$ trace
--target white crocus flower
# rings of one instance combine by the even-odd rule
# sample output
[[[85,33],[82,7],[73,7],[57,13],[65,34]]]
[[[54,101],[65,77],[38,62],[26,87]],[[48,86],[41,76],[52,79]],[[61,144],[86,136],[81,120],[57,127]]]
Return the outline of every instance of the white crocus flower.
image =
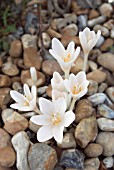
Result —
[[[80,47],[77,47],[76,51],[74,47],[75,47],[75,46],[74,42],[70,42],[68,45],[67,49],[65,50],[64,46],[62,44],[57,38],[53,38],[52,41],[52,49],[49,50],[49,51],[53,57],[57,60],[60,65],[62,69],[65,73],[65,74],[69,74],[69,72],[71,68],[71,67],[74,63],[74,62],[78,56],[80,52]]]
[[[19,93],[20,92],[14,91],[16,90],[11,90],[10,93],[11,97],[17,102],[15,103],[10,105],[11,108],[17,109],[21,111],[32,111],[36,109],[36,87],[34,86],[32,86],[31,91],[31,93],[27,84],[24,84],[24,95]]]
[[[32,79],[34,86],[36,84],[37,80],[37,73],[35,67],[31,67],[30,70],[31,79]]]
[[[59,91],[64,92],[64,88],[65,90],[64,86],[64,82],[61,76],[58,72],[54,72],[53,74],[53,78],[51,79],[51,83],[52,89],[55,89]]]
[[[84,32],[80,31],[82,32],[79,32],[79,37],[81,45],[85,54],[86,52],[88,54],[94,46],[95,46],[101,35],[101,31],[99,29],[96,35],[94,31],[89,31],[91,30],[87,27],[82,31]]]
[[[52,102],[48,100],[43,98],[39,98],[39,102],[40,110],[42,113],[42,115],[39,115],[31,117],[31,121],[36,124],[41,125],[43,126],[38,130],[37,134],[37,138],[39,142],[44,142],[54,137],[55,140],[59,143],[61,143],[63,138],[63,133],[64,127],[68,127],[75,119],[75,114],[71,111],[69,111],[65,112],[67,107],[66,102],[64,98],[60,98],[57,100]]]
[[[86,75],[84,71],[79,72],[76,76],[74,74],[70,74],[69,79],[68,81],[68,79],[64,80],[64,85],[65,87],[70,93],[73,98],[72,105],[71,103],[71,107],[70,109],[72,110],[77,99],[81,98],[83,96],[87,93],[88,88],[87,88],[89,84],[89,82],[86,78]]]

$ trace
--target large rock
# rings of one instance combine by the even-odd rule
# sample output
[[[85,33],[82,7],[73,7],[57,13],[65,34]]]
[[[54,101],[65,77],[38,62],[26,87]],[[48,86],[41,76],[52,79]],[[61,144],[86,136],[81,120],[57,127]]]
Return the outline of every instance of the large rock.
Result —
[[[28,157],[28,159],[30,167],[31,170],[53,170],[53,169],[57,162],[57,155],[55,150],[51,147],[44,143],[37,143],[33,145],[32,145],[29,150]]]
[[[100,65],[104,67],[110,71],[114,72],[114,54],[110,53],[104,53],[99,55],[97,60]]]

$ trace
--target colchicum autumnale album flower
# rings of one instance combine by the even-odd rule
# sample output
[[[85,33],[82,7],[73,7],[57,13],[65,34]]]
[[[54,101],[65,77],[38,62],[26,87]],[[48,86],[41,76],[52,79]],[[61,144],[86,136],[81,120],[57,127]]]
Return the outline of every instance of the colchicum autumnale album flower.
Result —
[[[80,31],[79,33],[79,37],[81,45],[85,54],[88,54],[94,46],[95,46],[99,39],[101,35],[101,31],[99,29],[96,35],[94,31],[89,31],[91,30],[87,27],[82,31],[84,32]]]
[[[75,46],[74,42],[70,42],[68,45],[66,51],[65,49],[61,42],[56,38],[53,38],[52,41],[52,49],[49,50],[49,51],[53,57],[57,60],[61,67],[64,72],[69,72],[71,68],[71,67],[74,63],[74,62],[78,56],[80,52],[80,47],[76,47],[78,48],[75,50]]]
[[[42,114],[43,115],[38,115],[31,117],[30,121],[31,120],[34,123],[39,125],[43,125],[42,126],[38,131],[37,134],[37,138],[39,142],[44,142],[54,137],[55,140],[59,143],[61,143],[63,138],[63,133],[64,127],[68,127],[75,119],[75,114],[71,111],[69,111],[65,112],[67,107],[67,106],[66,102],[64,98],[60,98],[57,100],[52,102],[44,98],[39,98],[39,102],[40,110]]]
[[[34,86],[32,86],[31,91],[31,93],[27,84],[24,84],[24,95],[19,93],[20,92],[14,91],[16,90],[11,90],[10,93],[11,97],[17,102],[15,103],[10,105],[11,108],[17,109],[21,111],[31,111],[35,110],[36,106],[36,87]]]
[[[72,96],[73,97],[77,100],[78,99],[85,95],[87,92],[88,88],[87,88],[89,84],[89,82],[86,78],[86,75],[84,71],[79,72],[76,76],[74,74],[70,74],[69,79],[68,81],[68,79],[64,80],[64,84],[65,88],[69,91]]]
[[[31,67],[30,69],[30,73],[33,84],[35,85],[37,81],[37,73],[35,67]]]
[[[57,90],[63,92],[64,92],[65,88],[64,87],[64,82],[61,76],[58,72],[54,72],[53,74],[53,78],[51,79],[51,83],[52,89]]]

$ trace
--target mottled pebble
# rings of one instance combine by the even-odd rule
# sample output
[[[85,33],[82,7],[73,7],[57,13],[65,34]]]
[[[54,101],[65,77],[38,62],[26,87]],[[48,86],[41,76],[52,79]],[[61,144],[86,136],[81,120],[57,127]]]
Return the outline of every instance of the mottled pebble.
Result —
[[[100,6],[99,10],[101,14],[101,15],[105,16],[110,17],[112,12],[113,12],[113,8],[111,4],[107,3],[104,3]]]
[[[96,142],[100,144],[101,146],[102,144],[103,149],[103,153],[101,153],[105,156],[112,156],[114,153],[114,133],[112,132],[100,132],[97,137]]]
[[[103,149],[101,145],[96,143],[91,143],[85,148],[84,152],[87,156],[88,157],[97,157],[101,155],[103,151]]]
[[[37,132],[41,126],[38,125],[33,123],[33,122],[29,120],[29,129],[35,133],[37,133]]]
[[[76,24],[71,24],[67,26],[60,31],[63,37],[63,34],[65,36],[66,35],[73,36],[77,35],[78,31],[78,28]]]
[[[99,114],[104,117],[111,119],[114,119],[114,110],[113,110],[106,105],[104,104],[100,104],[102,105],[98,105],[98,109],[97,110],[98,114]]]
[[[114,41],[112,40],[114,39],[108,38],[104,41],[104,42],[101,47],[100,46],[101,51],[105,52],[105,51],[109,50],[111,46],[113,46]]]
[[[88,26],[91,27],[95,26],[96,24],[100,24],[106,21],[106,16],[99,16],[99,17],[89,20],[88,21]]]
[[[89,96],[94,94],[97,93],[98,89],[98,83],[96,81],[90,80],[89,79],[89,84],[87,93],[86,94],[86,95],[90,95]]]
[[[15,40],[11,42],[9,53],[11,57],[20,57],[22,53],[22,44],[20,40]]]
[[[51,39],[49,35],[47,34],[49,33],[43,32],[42,35],[43,44],[45,48],[49,48],[51,43]],[[41,48],[42,45],[40,39],[38,42],[38,46]]]
[[[44,143],[37,143],[33,145],[32,145],[29,150],[28,155],[28,160],[30,167],[31,170],[53,170],[53,169],[55,166],[57,162],[57,155],[55,149],[54,149],[46,144]]]
[[[102,93],[107,89],[108,85],[107,83],[102,83],[99,85],[98,92],[101,93]]]
[[[4,129],[0,128],[0,149],[8,146],[11,146],[11,137],[10,136]]]
[[[88,61],[89,65],[89,66],[91,70],[92,71],[97,70],[98,69],[98,65],[94,62],[90,60]]]
[[[38,49],[37,48],[37,36],[36,35],[24,34],[21,38],[24,50],[25,49],[31,47]]]
[[[87,75],[87,79],[89,79],[97,82],[100,83],[104,82],[106,78],[106,73],[103,72],[97,69],[98,70],[94,70],[94,71],[88,73]]]
[[[9,93],[11,89],[9,88],[7,88],[3,87],[5,88],[0,88],[0,106],[2,107],[4,105],[8,104],[11,98],[10,99]],[[8,97],[8,98],[7,99],[7,97]]]
[[[107,157],[103,159],[103,162],[106,168],[112,168],[114,163],[114,161],[113,157]]]
[[[98,127],[103,131],[114,131],[114,120],[112,120],[105,118],[99,118],[98,120],[97,118]]]
[[[100,165],[100,161],[98,157],[96,157],[94,158],[86,159],[85,162],[85,164],[83,165],[88,166],[88,165],[90,166],[95,169],[89,169],[92,170],[99,170]]]
[[[114,101],[114,87],[108,87],[106,91],[106,92],[108,96],[112,101],[113,103]]]
[[[101,25],[98,25],[98,24],[94,26],[93,29],[96,33],[98,30],[102,30],[101,31],[102,36],[107,37],[108,37],[110,33],[108,29],[105,27]]]
[[[7,87],[11,85],[11,78],[10,80],[9,76],[1,74],[0,75],[0,87]]]
[[[19,70],[17,66],[14,64],[10,62],[7,62],[3,64],[2,67],[2,72],[7,75],[10,76],[15,76],[19,74]]]

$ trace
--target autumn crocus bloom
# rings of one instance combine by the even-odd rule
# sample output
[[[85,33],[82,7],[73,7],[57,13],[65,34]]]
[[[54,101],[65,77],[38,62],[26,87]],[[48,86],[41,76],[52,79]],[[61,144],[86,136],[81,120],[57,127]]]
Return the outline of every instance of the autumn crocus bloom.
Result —
[[[63,138],[63,133],[64,127],[68,127],[75,119],[75,114],[71,111],[69,111],[65,112],[67,107],[66,102],[64,98],[60,98],[57,100],[52,102],[48,100],[43,98],[39,98],[39,102],[40,110],[42,113],[42,115],[33,116],[30,120],[34,123],[39,125],[43,125],[42,126],[38,131],[37,134],[37,138],[39,142],[44,142],[54,137],[55,140],[59,143],[61,143]]]
[[[57,90],[63,92],[64,92],[65,88],[64,89],[64,84],[63,80],[61,76],[58,72],[54,72],[53,74],[53,78],[51,79],[51,83],[52,89]]]
[[[49,50],[49,51],[53,57],[57,60],[60,65],[62,69],[65,73],[69,73],[70,70],[72,65],[74,64],[74,62],[78,56],[80,52],[80,47],[77,47],[76,51],[74,47],[75,47],[75,46],[74,42],[70,42],[68,45],[67,49],[65,50],[64,46],[62,44],[57,38],[53,38],[52,41],[52,49]]]
[[[37,73],[35,67],[31,67],[30,70],[31,79],[32,79],[34,86],[36,84],[37,80]]]
[[[15,103],[10,105],[11,108],[17,109],[21,111],[31,111],[35,110],[36,106],[36,87],[34,86],[32,86],[31,91],[31,93],[27,84],[24,84],[24,95],[19,93],[20,92],[14,91],[16,90],[11,90],[10,93],[11,97],[17,102]]]

